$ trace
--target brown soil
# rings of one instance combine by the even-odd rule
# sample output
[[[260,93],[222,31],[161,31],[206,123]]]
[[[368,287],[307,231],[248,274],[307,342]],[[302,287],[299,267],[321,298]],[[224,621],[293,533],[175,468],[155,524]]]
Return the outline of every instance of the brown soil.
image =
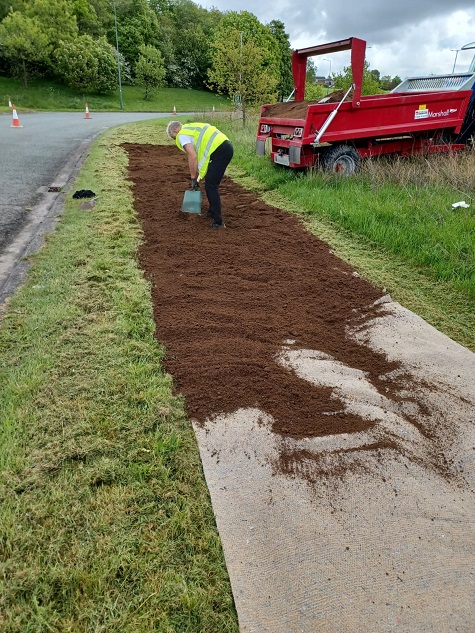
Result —
[[[340,403],[331,397],[331,389],[315,387],[283,368],[274,360],[286,340],[293,339],[297,347],[315,349],[329,354],[347,365],[365,371],[374,385],[387,396],[399,399],[396,382],[384,380],[384,376],[397,368],[385,358],[345,337],[345,327],[351,321],[369,319],[368,306],[382,296],[382,292],[357,276],[351,268],[331,253],[329,246],[307,232],[297,217],[267,205],[226,176],[221,187],[226,230],[212,231],[208,219],[196,214],[185,214],[180,211],[183,194],[188,185],[188,170],[185,156],[171,146],[127,145],[130,173],[136,205],[144,229],[144,242],[139,255],[142,266],[151,282],[157,337],[168,349],[165,368],[174,378],[177,391],[185,396],[189,417],[202,421],[217,414],[233,412],[241,407],[257,407],[274,417],[276,432],[294,437],[317,436],[366,430],[372,423],[357,416],[341,413]]]
[[[268,118],[280,118],[301,119],[305,119],[308,106],[323,103],[333,103],[340,102],[346,93],[346,90],[339,90],[331,93],[326,97],[318,101],[281,102],[265,106],[265,110],[261,115],[261,117]],[[352,97],[351,91],[344,101],[351,101]]]

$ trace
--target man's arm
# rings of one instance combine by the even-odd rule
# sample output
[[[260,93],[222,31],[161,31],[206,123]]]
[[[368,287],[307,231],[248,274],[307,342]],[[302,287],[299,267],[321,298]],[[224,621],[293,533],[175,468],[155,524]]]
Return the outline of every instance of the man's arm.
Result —
[[[192,143],[186,143],[183,147],[187,154],[190,172],[191,178],[193,179],[197,179],[199,174],[198,173],[198,163],[197,156],[196,152]]]

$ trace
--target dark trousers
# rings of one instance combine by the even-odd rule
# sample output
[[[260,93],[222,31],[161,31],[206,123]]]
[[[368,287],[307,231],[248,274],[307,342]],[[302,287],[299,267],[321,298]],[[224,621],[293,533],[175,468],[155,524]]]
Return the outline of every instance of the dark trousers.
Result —
[[[230,141],[226,140],[211,154],[208,169],[205,178],[205,189],[209,204],[209,211],[214,222],[218,224],[222,224],[221,205],[221,201],[219,191],[219,186],[224,175],[226,169],[233,156],[233,147]]]

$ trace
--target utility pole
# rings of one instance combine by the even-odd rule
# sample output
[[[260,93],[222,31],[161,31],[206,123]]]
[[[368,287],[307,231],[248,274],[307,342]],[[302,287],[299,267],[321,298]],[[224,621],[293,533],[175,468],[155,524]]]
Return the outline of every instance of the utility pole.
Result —
[[[240,64],[239,85],[239,92],[240,106],[242,103],[242,57],[243,37],[243,33],[241,30],[240,35]]]
[[[118,70],[119,96],[120,100],[120,109],[123,110],[122,86],[121,81],[120,58],[119,52],[118,37],[117,19],[116,12],[116,4],[115,0],[113,0],[114,14],[115,29],[116,43],[117,58]]]

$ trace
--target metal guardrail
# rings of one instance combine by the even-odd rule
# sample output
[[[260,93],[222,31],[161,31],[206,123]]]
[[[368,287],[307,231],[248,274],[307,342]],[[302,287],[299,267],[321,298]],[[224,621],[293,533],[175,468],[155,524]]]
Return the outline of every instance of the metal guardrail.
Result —
[[[437,75],[431,76],[415,77],[407,78],[390,92],[394,93],[445,91],[455,91],[472,89],[475,79],[475,73],[461,73],[457,74]]]

